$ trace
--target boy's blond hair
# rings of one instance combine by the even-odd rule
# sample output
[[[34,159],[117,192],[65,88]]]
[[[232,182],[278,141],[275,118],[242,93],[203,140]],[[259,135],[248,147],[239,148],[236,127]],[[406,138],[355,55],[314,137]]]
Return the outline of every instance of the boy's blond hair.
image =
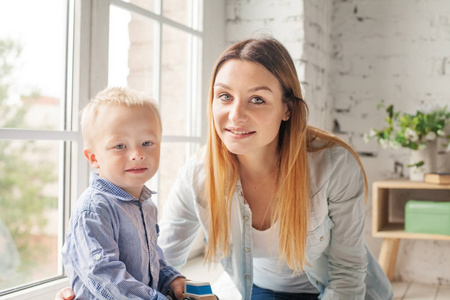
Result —
[[[129,107],[140,106],[146,106],[153,109],[157,115],[160,128],[162,128],[160,113],[156,105],[150,96],[125,87],[108,87],[96,94],[95,98],[91,99],[81,113],[81,127],[84,143],[86,147],[92,146],[92,139],[93,135],[91,134],[92,128],[95,130],[93,125],[99,109],[103,106],[112,105],[124,105]]]

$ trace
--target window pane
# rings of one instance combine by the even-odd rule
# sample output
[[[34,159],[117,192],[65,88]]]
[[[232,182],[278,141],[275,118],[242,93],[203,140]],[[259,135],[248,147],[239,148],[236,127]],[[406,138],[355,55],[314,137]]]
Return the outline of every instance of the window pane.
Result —
[[[123,9],[111,7],[110,24],[109,66],[108,85],[128,86],[139,91],[148,93],[154,95],[153,87],[154,49],[153,21],[140,15],[123,10]]]
[[[64,97],[65,67],[65,46],[67,5],[66,1],[58,0],[21,0],[17,1],[0,1],[0,117],[2,127],[11,128],[50,129],[62,129],[61,114],[57,113],[61,110]],[[19,115],[23,116],[19,120],[14,118]]]
[[[8,141],[2,140],[0,144],[0,278],[0,292],[6,289],[51,277],[59,274],[58,267],[58,225],[58,198],[59,189],[58,180],[58,160],[59,148],[62,143],[55,141]]]
[[[191,26],[191,16],[190,14],[192,1],[186,0],[163,0],[163,15],[168,18],[172,20],[187,26]]]
[[[161,71],[161,103],[160,107],[162,116],[163,129],[165,135],[179,135],[183,136],[189,134],[188,119],[189,113],[190,93],[188,78],[193,77],[189,75],[190,69],[188,63],[190,45],[189,44],[189,36],[188,34],[168,26],[163,26],[162,62]]]
[[[165,202],[168,198],[170,190],[172,187],[177,175],[178,170],[183,166],[186,160],[190,155],[188,150],[187,152],[188,143],[163,143],[161,147],[161,156],[159,172],[160,178],[160,182],[159,187],[157,191],[158,195],[158,204],[159,210],[158,215],[160,220],[163,213],[163,207]]]
[[[155,12],[154,8],[155,2],[156,1],[150,0],[123,0],[123,2],[128,2],[152,12]]]

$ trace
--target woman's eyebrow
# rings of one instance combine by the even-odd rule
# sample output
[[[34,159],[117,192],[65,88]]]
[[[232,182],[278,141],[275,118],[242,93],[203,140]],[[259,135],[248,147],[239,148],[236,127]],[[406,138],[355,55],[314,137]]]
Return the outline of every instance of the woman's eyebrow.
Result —
[[[262,90],[266,90],[272,93],[274,92],[267,86],[257,86],[255,87],[254,87],[248,90],[250,92],[254,92]]]
[[[261,86],[257,86],[249,89],[248,92],[254,92],[262,90],[265,90],[270,92],[273,93],[273,92],[268,86],[264,86],[265,85]],[[226,89],[230,89],[231,91],[231,89],[228,85],[219,82],[214,84],[214,87],[221,87]]]
[[[223,83],[217,82],[219,83],[215,83],[214,86],[215,87],[221,87],[227,89],[231,89],[229,86]]]

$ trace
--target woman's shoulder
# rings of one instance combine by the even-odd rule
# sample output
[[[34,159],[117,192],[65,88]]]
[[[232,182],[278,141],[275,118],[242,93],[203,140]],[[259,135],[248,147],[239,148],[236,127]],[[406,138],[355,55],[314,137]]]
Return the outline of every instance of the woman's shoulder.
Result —
[[[172,188],[172,190],[182,189],[186,193],[193,193],[197,195],[201,195],[203,190],[206,177],[205,166],[205,151],[203,147],[192,156],[188,158],[184,164],[178,171],[177,175],[177,179]]]
[[[310,188],[311,194],[315,194],[319,190],[330,180],[331,176],[335,176],[337,172],[339,173],[354,170],[358,163],[349,149],[338,143],[328,143],[320,139],[318,139],[311,144],[313,151],[309,151],[307,156],[310,179]]]
[[[308,143],[308,160],[310,168],[317,168],[330,167],[333,165],[339,164],[349,159],[356,161],[354,154],[350,151],[351,147],[343,142],[338,138],[330,134],[330,138],[324,137],[317,137],[313,140]]]
[[[184,164],[179,170],[179,174],[180,172],[186,176],[190,176],[199,175],[204,172],[205,168],[205,147],[200,148],[195,154],[188,158]]]

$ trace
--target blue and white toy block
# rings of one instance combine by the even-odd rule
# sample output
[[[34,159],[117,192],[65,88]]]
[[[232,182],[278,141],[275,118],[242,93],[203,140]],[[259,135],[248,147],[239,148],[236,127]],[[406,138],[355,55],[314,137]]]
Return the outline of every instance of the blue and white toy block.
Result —
[[[216,300],[217,298],[213,293],[210,285],[208,282],[192,281],[185,281],[185,296],[200,300]]]

